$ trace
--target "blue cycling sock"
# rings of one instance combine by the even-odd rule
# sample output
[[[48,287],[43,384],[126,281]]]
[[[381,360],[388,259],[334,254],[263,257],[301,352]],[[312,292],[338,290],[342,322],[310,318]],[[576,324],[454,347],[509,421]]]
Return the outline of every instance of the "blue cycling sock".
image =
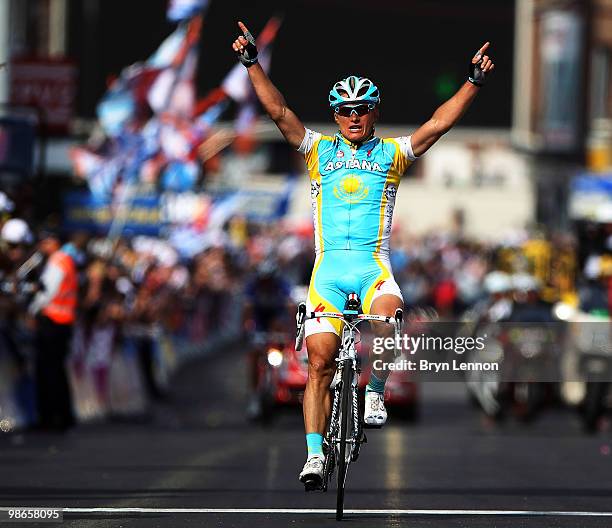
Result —
[[[385,389],[386,378],[383,380],[380,379],[372,372],[368,383],[366,387],[366,392],[375,392],[383,394]]]
[[[308,457],[315,455],[319,455],[323,456],[323,435],[316,433],[306,433],[306,440],[308,453]]]

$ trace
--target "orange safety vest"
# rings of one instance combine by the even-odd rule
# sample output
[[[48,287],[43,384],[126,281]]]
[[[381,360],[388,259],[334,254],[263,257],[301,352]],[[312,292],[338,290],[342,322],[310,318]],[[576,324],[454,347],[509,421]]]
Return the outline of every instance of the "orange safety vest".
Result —
[[[49,264],[59,267],[64,273],[64,277],[57,293],[47,306],[41,310],[43,314],[57,324],[71,324],[75,321],[76,315],[78,284],[78,278],[75,264],[72,258],[68,254],[58,251],[50,256]]]

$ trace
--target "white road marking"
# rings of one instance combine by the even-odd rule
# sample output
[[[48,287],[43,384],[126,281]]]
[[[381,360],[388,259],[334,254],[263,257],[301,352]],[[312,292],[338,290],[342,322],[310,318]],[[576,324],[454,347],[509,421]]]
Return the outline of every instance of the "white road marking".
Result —
[[[347,509],[344,514],[353,515],[371,515],[436,516],[452,515],[469,516],[536,516],[559,517],[612,517],[612,512],[574,511],[501,510],[476,510],[424,509]],[[177,514],[299,514],[331,515],[336,513],[334,509],[266,508],[138,508],[134,507],[124,508],[91,508],[65,507],[60,509],[65,513],[97,513],[120,514],[129,513],[154,514],[158,513]],[[5,511],[12,508],[6,507],[0,507],[0,511]]]

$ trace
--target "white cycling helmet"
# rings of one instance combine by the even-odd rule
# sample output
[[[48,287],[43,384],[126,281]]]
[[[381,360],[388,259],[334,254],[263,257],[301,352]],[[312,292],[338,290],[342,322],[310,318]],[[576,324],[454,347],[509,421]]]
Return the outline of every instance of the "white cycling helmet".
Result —
[[[380,93],[378,88],[370,79],[353,75],[346,78],[335,83],[329,94],[329,100],[330,106],[334,109],[342,105],[347,104],[368,103],[366,104],[377,105],[380,103]]]

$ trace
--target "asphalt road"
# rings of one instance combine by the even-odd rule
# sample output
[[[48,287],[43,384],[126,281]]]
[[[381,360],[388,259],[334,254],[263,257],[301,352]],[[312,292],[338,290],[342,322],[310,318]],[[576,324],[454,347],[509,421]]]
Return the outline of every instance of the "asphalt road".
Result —
[[[238,350],[230,350],[184,369],[176,381],[169,401],[156,407],[149,418],[141,423],[113,423],[81,426],[63,435],[34,433],[0,436],[0,506],[38,506],[87,509],[65,512],[63,526],[79,527],[279,526],[334,526],[335,492],[305,494],[297,476],[306,455],[299,409],[281,413],[273,427],[263,428],[247,424],[244,411],[246,398],[244,362]],[[612,517],[585,514],[612,511],[612,462],[610,433],[585,437],[571,412],[551,409],[529,428],[511,421],[498,430],[486,427],[468,402],[463,387],[456,384],[430,383],[423,387],[422,421],[416,426],[393,421],[381,431],[371,431],[359,461],[349,469],[346,503],[348,526],[471,527],[612,527]],[[580,515],[563,515],[554,512],[584,512]],[[259,509],[259,513],[246,513],[243,509]]]

